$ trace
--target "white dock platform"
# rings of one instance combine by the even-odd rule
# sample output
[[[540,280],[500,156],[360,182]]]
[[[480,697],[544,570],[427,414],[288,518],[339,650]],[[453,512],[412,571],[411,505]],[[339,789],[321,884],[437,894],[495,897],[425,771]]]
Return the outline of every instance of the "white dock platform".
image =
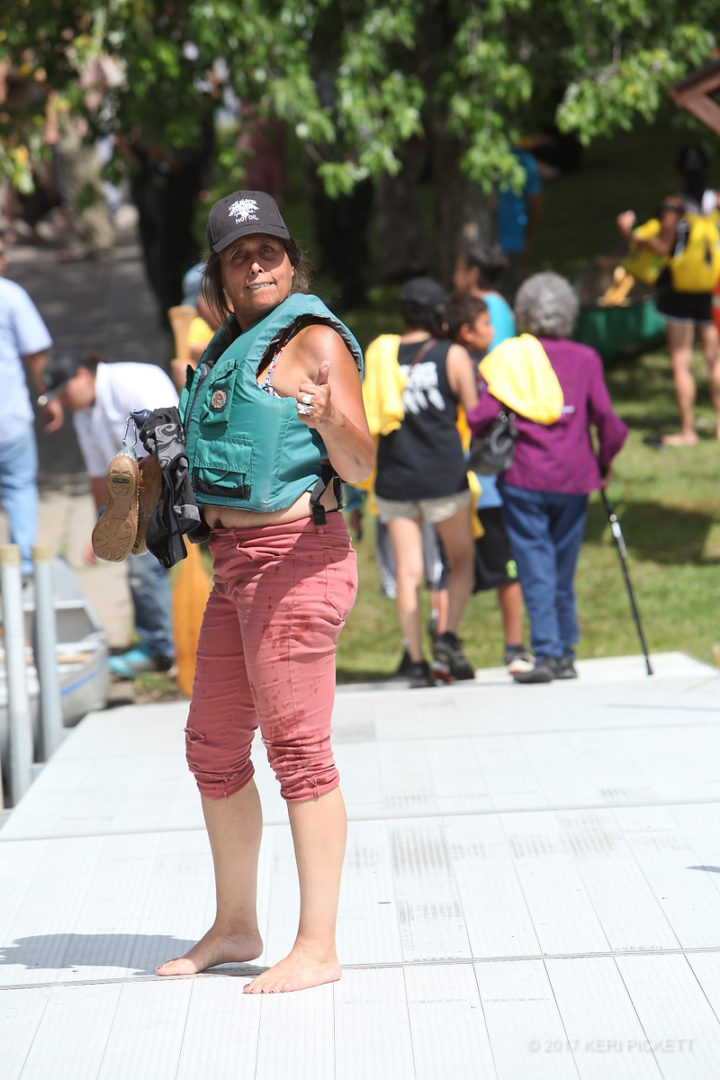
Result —
[[[258,744],[255,759],[266,821],[261,857],[259,907],[267,952],[254,964],[225,966],[193,978],[159,979],[154,964],[183,951],[206,930],[214,914],[211,862],[194,782],[184,764],[184,704],[128,707],[89,715],[69,736],[0,831],[0,1080],[385,1080],[536,1080],[540,1078],[718,1080],[720,1063],[720,673],[679,653],[654,656],[655,676],[647,677],[642,657],[580,662],[580,680],[540,686],[512,686],[503,671],[482,671],[472,684],[413,691],[390,685],[339,690],[335,714],[336,750],[350,822],[339,925],[342,981],[300,993],[263,997],[242,995],[247,978],[288,951],[297,925],[297,888],[286,814]]]

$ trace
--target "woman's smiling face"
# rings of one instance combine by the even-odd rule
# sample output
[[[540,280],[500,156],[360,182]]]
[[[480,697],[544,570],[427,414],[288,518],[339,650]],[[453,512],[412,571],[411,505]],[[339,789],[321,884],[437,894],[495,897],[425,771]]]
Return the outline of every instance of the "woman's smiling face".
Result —
[[[220,253],[222,281],[240,327],[244,330],[273,309],[287,297],[291,290],[294,271],[285,247],[280,239],[267,234],[251,234],[237,240]]]

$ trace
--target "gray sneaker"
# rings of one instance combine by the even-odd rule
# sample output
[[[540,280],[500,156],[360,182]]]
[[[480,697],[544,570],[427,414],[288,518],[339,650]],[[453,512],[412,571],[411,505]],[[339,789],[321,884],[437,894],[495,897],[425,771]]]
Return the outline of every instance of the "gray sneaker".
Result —
[[[517,674],[513,676],[514,682],[522,684],[551,683],[557,676],[559,661],[551,657],[536,658],[534,666],[528,671]]]

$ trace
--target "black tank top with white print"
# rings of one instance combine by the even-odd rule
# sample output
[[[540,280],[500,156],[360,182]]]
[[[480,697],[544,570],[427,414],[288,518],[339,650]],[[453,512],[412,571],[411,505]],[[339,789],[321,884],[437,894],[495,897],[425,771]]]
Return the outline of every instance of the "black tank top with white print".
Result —
[[[415,365],[414,360],[426,342],[399,344],[398,363],[407,371],[408,377],[403,392],[404,418],[400,428],[379,440],[377,462],[376,494],[386,499],[406,501],[441,497],[457,493],[467,487],[465,461],[457,426],[457,400],[450,387],[447,375],[447,358],[451,343],[438,340]]]

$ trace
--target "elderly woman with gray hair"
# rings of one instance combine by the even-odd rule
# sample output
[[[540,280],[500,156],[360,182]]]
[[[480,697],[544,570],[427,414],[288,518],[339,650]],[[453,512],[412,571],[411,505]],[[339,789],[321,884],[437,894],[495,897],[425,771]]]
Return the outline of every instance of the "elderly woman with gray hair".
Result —
[[[575,678],[574,655],[579,636],[573,580],[584,531],[589,493],[606,484],[611,462],[626,440],[627,427],[614,411],[604,379],[601,359],[593,349],[570,340],[578,312],[578,299],[570,284],[558,274],[544,271],[527,279],[517,292],[514,308],[520,337],[507,342],[500,366],[491,352],[481,368],[481,377],[487,378],[477,406],[466,417],[475,436],[484,433],[508,405],[513,409],[518,433],[513,462],[500,479],[504,518],[518,570],[531,627],[534,668],[514,676],[515,682],[532,683]],[[523,371],[545,367],[546,382],[533,379],[533,386],[553,386],[558,405],[552,422],[530,418],[541,413],[533,408],[528,384],[528,411],[500,396],[504,383],[502,368],[515,365],[515,360],[529,361]],[[596,431],[597,451],[592,444],[591,427]],[[513,378],[517,390],[517,370],[505,373]]]

